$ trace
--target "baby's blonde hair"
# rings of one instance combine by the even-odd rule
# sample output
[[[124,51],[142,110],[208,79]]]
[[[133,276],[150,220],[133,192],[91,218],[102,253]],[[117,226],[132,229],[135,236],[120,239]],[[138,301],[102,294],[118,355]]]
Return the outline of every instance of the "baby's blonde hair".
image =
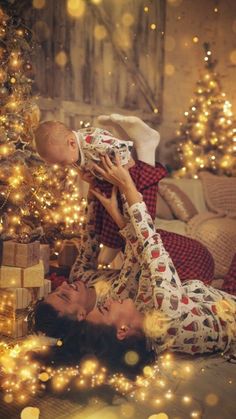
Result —
[[[59,121],[45,121],[40,123],[34,134],[35,134],[35,142],[38,153],[42,156],[46,156],[49,146],[63,144],[67,136],[71,131],[64,124]]]

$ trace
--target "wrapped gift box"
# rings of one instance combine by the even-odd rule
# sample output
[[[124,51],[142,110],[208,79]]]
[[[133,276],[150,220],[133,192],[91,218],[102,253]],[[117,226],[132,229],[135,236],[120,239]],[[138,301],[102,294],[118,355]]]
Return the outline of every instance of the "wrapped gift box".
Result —
[[[40,260],[44,261],[43,262],[44,267],[44,271],[45,275],[49,273],[49,269],[50,251],[50,246],[46,244],[40,244]]]
[[[12,306],[13,310],[22,309],[26,308],[31,302],[37,299],[38,293],[40,288],[8,288],[6,289],[0,289],[0,314],[8,310],[9,310]]]
[[[47,296],[51,291],[51,280],[49,280],[45,279],[44,281],[44,285],[42,286],[38,289],[37,298],[47,297]]]
[[[73,240],[65,240],[63,243],[62,248],[59,254],[58,259],[58,265],[60,266],[64,266],[71,267],[74,263],[77,256],[79,252],[79,246],[77,241],[72,239]]]
[[[46,279],[45,278],[43,286],[36,288],[14,288],[0,289],[0,316],[10,317],[16,314],[16,310],[28,308],[29,304],[31,303],[39,298],[46,297],[51,290],[51,281]]]
[[[1,244],[0,255],[1,253],[0,260],[0,264],[2,265],[16,267],[21,268],[25,268],[30,267],[39,263],[40,257],[40,245],[39,241],[32,242],[27,244],[19,243],[12,241],[2,241]]]
[[[0,288],[20,288],[25,287],[29,288],[34,287],[40,287],[44,285],[44,268],[43,263],[41,260],[38,264],[27,268],[20,268],[5,266],[0,266]]]
[[[20,310],[19,312],[12,317],[7,317],[0,315],[0,334],[4,335],[5,336],[16,338],[22,337],[26,335],[28,331],[28,325],[26,319],[28,313],[27,310]]]

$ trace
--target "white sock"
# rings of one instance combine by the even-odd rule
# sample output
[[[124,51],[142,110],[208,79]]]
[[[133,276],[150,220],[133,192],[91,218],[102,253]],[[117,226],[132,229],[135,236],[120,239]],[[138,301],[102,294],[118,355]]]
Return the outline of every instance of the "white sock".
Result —
[[[128,135],[118,123],[112,121],[109,115],[102,115],[98,116],[97,120],[100,125],[103,126],[107,127],[107,129],[111,128],[114,133],[114,137],[115,135],[118,139],[125,140],[125,141],[130,139],[129,135]]]

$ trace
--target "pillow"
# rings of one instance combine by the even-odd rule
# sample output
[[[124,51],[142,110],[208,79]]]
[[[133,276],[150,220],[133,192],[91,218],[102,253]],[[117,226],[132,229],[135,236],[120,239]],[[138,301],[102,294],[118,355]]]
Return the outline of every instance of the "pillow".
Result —
[[[170,208],[162,197],[158,192],[157,194],[157,203],[156,216],[161,219],[169,220],[173,220],[174,218]]]
[[[209,172],[200,172],[199,176],[203,184],[204,193],[206,202],[208,207],[211,211],[219,213],[222,215],[226,215],[230,217],[235,218],[236,214],[236,178],[234,177],[221,176],[215,175]]]
[[[177,186],[173,184],[167,184],[163,182],[159,184],[159,192],[163,199],[164,199],[171,209],[176,218],[180,220],[185,222],[189,221],[192,217],[198,213],[196,208],[186,194]]]
[[[165,178],[159,182],[163,183],[162,182],[166,184],[173,184],[179,187],[187,196],[191,201],[196,208],[198,212],[199,213],[207,211],[207,206],[206,206],[204,194],[202,181],[200,179],[196,179],[180,178],[182,179],[174,178]]]

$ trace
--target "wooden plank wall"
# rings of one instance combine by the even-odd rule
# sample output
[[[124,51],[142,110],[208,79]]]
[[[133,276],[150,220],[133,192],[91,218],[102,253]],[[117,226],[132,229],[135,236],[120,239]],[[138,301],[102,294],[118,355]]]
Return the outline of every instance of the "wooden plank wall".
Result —
[[[47,0],[44,9],[35,9],[31,6],[25,13],[26,20],[35,32],[36,38],[39,43],[33,59],[35,72],[35,79],[34,92],[40,96],[38,102],[42,112],[42,119],[59,119],[74,128],[79,127],[79,121],[84,120],[92,122],[95,117],[102,113],[120,112],[126,114],[135,114],[156,125],[161,121],[162,106],[164,49],[165,0],[146,1],[142,0],[104,0],[97,5],[88,0],[84,2],[86,6],[84,13],[80,18],[74,19],[67,13],[67,0]],[[67,62],[65,66],[60,66],[54,61],[60,51],[66,52]],[[94,36],[94,31],[101,29],[102,25],[108,34],[101,41]],[[152,22],[158,26],[156,30],[149,29]],[[129,27],[124,24],[133,18],[133,22]],[[145,13],[144,8],[148,4],[149,12]],[[158,108],[158,114],[153,112],[154,108]]]

